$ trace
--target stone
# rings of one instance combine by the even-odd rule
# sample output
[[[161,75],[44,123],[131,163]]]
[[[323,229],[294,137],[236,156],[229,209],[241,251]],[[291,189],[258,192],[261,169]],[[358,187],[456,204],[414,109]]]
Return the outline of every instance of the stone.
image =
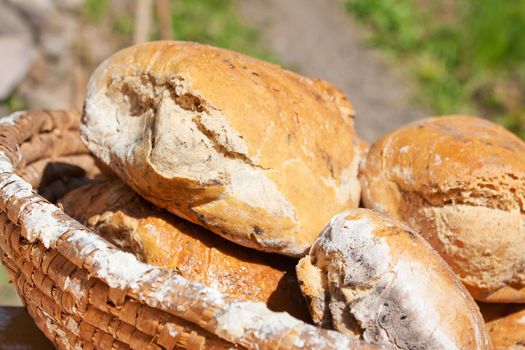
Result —
[[[27,75],[31,67],[35,55],[35,51],[32,40],[30,29],[18,13],[5,3],[0,2],[0,53],[0,78],[0,100],[4,100],[12,93],[14,89]]]

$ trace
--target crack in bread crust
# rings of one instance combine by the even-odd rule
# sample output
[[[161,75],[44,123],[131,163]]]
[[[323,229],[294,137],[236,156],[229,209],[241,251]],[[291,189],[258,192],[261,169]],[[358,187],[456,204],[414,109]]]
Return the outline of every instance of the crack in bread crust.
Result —
[[[464,195],[465,191],[458,189],[451,189],[446,193],[423,193],[403,190],[398,183],[393,182],[402,199],[397,217],[421,233],[442,256],[458,275],[476,299],[488,299],[493,292],[506,287],[519,291],[525,289],[525,213],[517,207],[510,208],[491,204],[503,202],[491,201],[485,203],[475,200],[479,197]],[[477,236],[473,227],[479,227],[479,239],[472,238]],[[465,225],[465,220],[470,220],[470,225]],[[492,217],[490,222],[483,217]],[[479,216],[478,220],[468,219]],[[498,251],[498,256],[490,253]],[[481,200],[487,197],[480,196]]]
[[[350,207],[357,207],[360,193],[357,171],[360,150],[356,145],[352,106],[346,97],[328,83],[310,80],[278,67],[230,51],[197,44],[180,42],[160,42],[143,44],[120,51],[103,63],[90,78],[80,133],[89,149],[146,199],[165,209],[242,245],[261,250],[298,257],[304,255],[324,224],[333,214]]]

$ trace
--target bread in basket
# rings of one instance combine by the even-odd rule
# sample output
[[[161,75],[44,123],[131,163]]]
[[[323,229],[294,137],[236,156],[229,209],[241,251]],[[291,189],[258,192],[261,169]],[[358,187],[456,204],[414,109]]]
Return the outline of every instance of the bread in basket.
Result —
[[[61,209],[52,204],[39,193],[52,200],[64,194],[69,188],[74,187],[87,175],[94,175],[100,171],[80,140],[78,132],[79,113],[63,111],[34,111],[16,113],[0,120],[0,192],[2,207],[0,241],[3,262],[29,312],[41,330],[61,349],[171,349],[175,348],[198,349],[226,349],[230,348],[265,349],[329,349],[333,348],[374,349],[378,347],[357,341],[336,332],[320,329],[297,320],[286,314],[270,312],[263,304],[230,300],[214,290],[182,278],[172,271],[151,266],[140,262],[132,255],[119,250],[63,213]]]

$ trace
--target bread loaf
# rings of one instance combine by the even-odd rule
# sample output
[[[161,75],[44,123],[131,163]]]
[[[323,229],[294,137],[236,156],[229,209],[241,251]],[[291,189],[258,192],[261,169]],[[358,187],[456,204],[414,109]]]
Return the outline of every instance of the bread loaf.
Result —
[[[325,228],[312,247],[309,254],[300,260],[297,271],[303,293],[307,299],[314,322],[325,327],[333,326],[337,330],[356,337],[362,337],[365,341],[400,349],[491,349],[490,341],[477,305],[446,263],[419,234],[397,221],[377,212],[365,209],[355,209],[335,216]]]
[[[525,350],[525,305],[517,304],[489,304],[481,303],[480,308],[486,322],[487,328],[493,343],[495,350]]]
[[[502,127],[480,118],[460,116],[448,116],[417,121],[387,135],[372,146],[362,166],[360,176],[363,188],[363,201],[367,207],[382,211],[407,223],[418,230],[442,256],[458,275],[476,300],[495,302],[525,302],[525,143]]]
[[[294,269],[294,262],[285,257],[252,251],[229,242],[198,226],[157,209],[152,205],[141,198],[119,180],[98,182],[80,187],[68,193],[60,202],[67,214],[76,219],[122,249],[136,255],[141,261],[154,265],[174,269],[187,279],[212,287],[240,301],[260,301],[266,303],[273,311],[286,311],[300,319],[309,320],[307,307],[299,289]]]
[[[307,79],[274,65],[226,50],[185,42],[153,42],[125,49],[112,56],[99,67],[90,79],[80,132],[88,148],[119,175],[131,187],[150,202],[242,245],[260,250],[295,256],[303,256],[330,216],[347,208],[358,207],[360,192],[357,170],[360,152],[354,128],[352,105],[342,93],[328,83]]]

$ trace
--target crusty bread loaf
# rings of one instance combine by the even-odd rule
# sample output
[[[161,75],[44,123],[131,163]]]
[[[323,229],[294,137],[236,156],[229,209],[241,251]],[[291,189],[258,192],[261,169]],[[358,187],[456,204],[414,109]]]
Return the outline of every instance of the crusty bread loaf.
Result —
[[[363,188],[363,201],[367,207],[382,211],[402,220],[418,230],[445,259],[467,287],[476,300],[495,302],[525,302],[525,143],[503,128],[480,118],[460,116],[448,116],[417,121],[387,135],[372,146],[361,168],[361,180]]]
[[[359,204],[360,189],[357,173],[359,154],[354,126],[352,106],[345,96],[328,83],[307,79],[274,65],[226,50],[185,42],[153,42],[125,49],[112,56],[99,67],[90,79],[82,121],[81,134],[88,148],[114,170],[131,187],[150,202],[240,244],[260,250],[295,256],[303,256],[328,219],[336,213]]]
[[[295,263],[285,257],[252,251],[229,242],[198,226],[157,209],[152,205],[141,198],[119,180],[114,179],[85,185],[69,192],[60,202],[67,214],[76,219],[122,249],[134,253],[140,260],[153,265],[175,269],[185,278],[215,288],[221,292],[241,301],[261,301],[267,303],[268,307],[275,311],[286,311],[298,318],[309,320],[307,307],[299,289],[294,269]]]
[[[374,211],[366,209],[354,209],[335,216],[325,228],[312,247],[309,254],[300,260],[297,271],[303,293],[307,299],[314,322],[323,326],[331,326],[344,333],[361,337],[368,342],[391,346],[396,349],[491,349],[490,341],[477,305],[447,264],[423,238],[400,222]]]
[[[517,304],[492,304],[480,303],[480,309],[486,322],[487,328],[493,343],[495,350],[525,350],[525,305]]]

